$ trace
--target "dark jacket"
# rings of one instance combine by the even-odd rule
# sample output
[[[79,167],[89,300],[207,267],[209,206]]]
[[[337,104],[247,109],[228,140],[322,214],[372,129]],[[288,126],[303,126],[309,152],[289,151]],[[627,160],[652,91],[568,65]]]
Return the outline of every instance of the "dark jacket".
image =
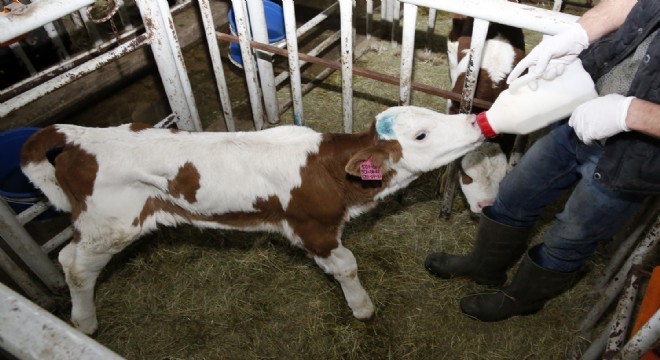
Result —
[[[660,139],[632,131],[615,135],[606,141],[603,155],[598,163],[593,177],[608,187],[623,191],[654,194],[660,194]],[[611,70],[614,66],[633,53],[639,44],[652,32],[657,29],[660,23],[660,0],[639,0],[633,8],[622,26],[616,31],[593,44],[580,55],[584,67],[595,81],[601,76]],[[660,104],[660,32],[650,43],[647,53],[640,64],[627,95]]]

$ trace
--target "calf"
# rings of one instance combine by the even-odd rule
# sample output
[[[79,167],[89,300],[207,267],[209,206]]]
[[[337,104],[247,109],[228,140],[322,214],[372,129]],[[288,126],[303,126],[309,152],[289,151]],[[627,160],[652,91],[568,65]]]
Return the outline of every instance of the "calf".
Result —
[[[475,97],[492,103],[507,86],[506,79],[512,68],[525,56],[525,48],[524,37],[522,29],[494,23],[490,23],[482,55],[482,61],[478,76]],[[515,135],[502,135],[495,140],[499,148],[489,146],[468,156],[461,161],[460,178],[461,188],[473,213],[480,213],[482,207],[492,203],[500,183],[506,172],[506,154],[510,155],[515,139]],[[448,59],[450,67],[450,77],[454,92],[462,93],[468,61],[474,19],[458,14],[452,14],[452,27],[447,39]],[[448,100],[447,109],[449,114],[455,114],[459,112],[459,102]],[[471,112],[476,113],[486,110],[475,106]]]
[[[491,142],[486,142],[476,149],[465,155],[461,160],[459,169],[461,190],[465,196],[471,211],[475,214],[480,214],[483,208],[492,204],[499,189],[499,184],[506,174],[507,170],[507,160],[505,155],[498,144]]]
[[[355,257],[341,242],[342,229],[348,220],[374,207],[378,200],[406,186],[423,173],[443,166],[478,146],[483,138],[473,115],[446,115],[415,107],[393,107],[379,114],[368,131],[354,134],[322,134],[305,127],[283,126],[256,132],[221,133],[199,133],[151,128],[135,124],[109,128],[89,128],[70,125],[54,125],[41,130],[27,141],[22,151],[21,166],[28,178],[42,190],[56,208],[71,213],[74,235],[72,241],[61,250],[59,257],[71,295],[73,325],[88,335],[96,331],[97,323],[94,301],[94,288],[97,277],[110,258],[141,236],[155,230],[160,225],[192,224],[196,227],[278,232],[285,236],[294,245],[305,249],[320,267],[338,281],[354,317],[361,319],[371,318],[375,308],[359,281]],[[52,165],[46,156],[54,147],[62,149]]]
[[[522,29],[495,23],[491,23],[488,28],[485,45],[482,54],[482,59],[475,94],[475,98],[491,102],[495,100],[501,92],[507,88],[506,79],[511,70],[525,55],[525,48],[524,35]],[[458,14],[452,14],[452,27],[447,38],[447,51],[450,68],[450,78],[454,92],[462,93],[469,57],[469,52],[474,19]],[[459,112],[459,102],[448,100],[448,113],[455,114]],[[472,112],[477,113],[488,109],[473,107]]]

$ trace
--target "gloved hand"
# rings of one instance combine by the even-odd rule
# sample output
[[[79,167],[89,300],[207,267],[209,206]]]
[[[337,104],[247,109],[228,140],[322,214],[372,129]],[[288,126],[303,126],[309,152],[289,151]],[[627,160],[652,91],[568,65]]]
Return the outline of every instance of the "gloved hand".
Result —
[[[580,53],[589,46],[588,36],[584,28],[578,23],[574,23],[566,30],[553,36],[545,36],[543,40],[524,58],[515,66],[508,76],[507,81],[512,91],[528,83],[531,89],[536,90],[537,85],[535,79],[542,78],[550,81],[563,73],[565,66],[574,61]],[[519,78],[520,75],[529,68],[528,74]]]
[[[623,131],[630,131],[626,124],[627,113],[631,102],[635,97],[627,97],[617,94],[609,94],[586,102],[575,109],[569,120],[569,126],[573,127],[577,135],[585,144],[589,144],[594,140],[607,138]]]

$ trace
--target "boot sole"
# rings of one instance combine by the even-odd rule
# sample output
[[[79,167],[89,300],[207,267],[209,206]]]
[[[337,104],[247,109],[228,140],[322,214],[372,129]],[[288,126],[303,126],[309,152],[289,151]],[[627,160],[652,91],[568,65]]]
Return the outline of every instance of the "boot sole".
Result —
[[[476,320],[483,322],[489,323],[498,322],[510,319],[516,317],[527,316],[536,314],[543,309],[544,305],[543,303],[540,307],[535,307],[524,311],[520,313],[511,315],[507,317],[495,319],[481,319],[473,315],[466,313],[461,307],[461,313],[471,319]]]
[[[428,272],[435,276],[446,280],[453,279],[468,279],[474,281],[476,284],[491,287],[497,287],[503,285],[506,281],[506,275],[503,279],[493,280],[485,279],[476,277],[469,275],[455,275],[435,272],[430,266],[424,265]]]

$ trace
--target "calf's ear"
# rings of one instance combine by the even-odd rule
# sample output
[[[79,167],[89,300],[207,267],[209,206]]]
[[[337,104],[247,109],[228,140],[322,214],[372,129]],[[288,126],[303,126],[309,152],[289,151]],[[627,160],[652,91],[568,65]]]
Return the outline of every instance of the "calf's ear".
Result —
[[[361,150],[354,154],[345,166],[345,170],[348,174],[359,177],[361,176],[360,165],[367,160],[371,160],[372,165],[380,169],[380,173],[384,175],[390,170],[387,164],[390,159],[390,153],[379,147],[369,147],[369,148]]]
[[[460,180],[462,184],[467,185],[471,184],[474,181],[473,178],[468,175],[465,171],[462,166],[459,166],[459,168]]]

